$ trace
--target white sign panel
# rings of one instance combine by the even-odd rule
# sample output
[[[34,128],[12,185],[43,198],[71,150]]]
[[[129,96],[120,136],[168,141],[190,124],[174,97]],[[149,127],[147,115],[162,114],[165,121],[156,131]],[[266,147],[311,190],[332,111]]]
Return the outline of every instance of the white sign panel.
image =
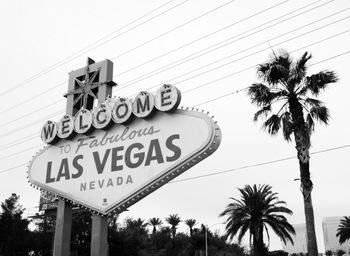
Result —
[[[34,157],[30,164],[28,173],[29,179],[32,184],[100,213],[107,214],[114,210],[120,212],[188,169],[215,151],[221,141],[221,134],[218,127],[211,118],[202,113],[191,111],[177,110],[172,113],[157,112],[149,119],[137,118],[128,125],[116,124],[108,130],[97,129],[88,135],[80,134],[71,140],[62,139],[55,144],[48,146]]]

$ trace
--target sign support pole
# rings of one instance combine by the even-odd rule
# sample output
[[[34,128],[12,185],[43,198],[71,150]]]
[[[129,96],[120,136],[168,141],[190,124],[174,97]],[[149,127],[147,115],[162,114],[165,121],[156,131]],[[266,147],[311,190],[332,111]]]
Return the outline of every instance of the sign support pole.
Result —
[[[113,81],[113,64],[110,60],[105,60],[97,63],[88,57],[86,67],[70,72],[69,77],[68,92],[65,96],[67,97],[66,114],[74,116],[81,106],[88,109],[93,109],[93,102],[96,98],[100,104],[112,95],[112,86],[116,85]],[[54,247],[53,256],[65,256],[70,255],[70,245],[72,218],[72,205],[62,199],[58,201],[57,210],[57,215],[54,242]],[[108,243],[107,239],[108,225],[108,220],[106,216],[100,216],[93,214],[92,219],[91,252],[91,256],[108,256]]]
[[[72,208],[70,204],[62,199],[58,201],[57,210],[56,224],[54,240],[54,246],[53,255],[56,256],[63,256],[70,255],[70,239],[71,235],[72,213]]]
[[[91,242],[91,256],[107,256],[108,254],[108,243],[107,239],[108,227],[108,220],[107,216],[101,216],[94,214],[93,213],[92,220]]]

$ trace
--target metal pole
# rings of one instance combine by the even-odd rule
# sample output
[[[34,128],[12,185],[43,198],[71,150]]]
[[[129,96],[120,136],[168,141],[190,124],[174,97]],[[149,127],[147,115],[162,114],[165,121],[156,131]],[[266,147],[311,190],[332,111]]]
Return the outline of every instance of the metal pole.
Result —
[[[205,242],[206,256],[208,256],[208,250],[207,235],[207,226],[205,226]]]
[[[93,213],[92,218],[92,222],[91,243],[91,256],[108,256],[108,243],[107,239],[108,225],[108,220],[107,216],[99,216]]]
[[[70,255],[70,239],[71,235],[72,213],[72,209],[71,205],[63,200],[59,200],[58,202],[57,209],[56,226],[55,230],[54,243],[53,255],[56,256],[65,256]]]

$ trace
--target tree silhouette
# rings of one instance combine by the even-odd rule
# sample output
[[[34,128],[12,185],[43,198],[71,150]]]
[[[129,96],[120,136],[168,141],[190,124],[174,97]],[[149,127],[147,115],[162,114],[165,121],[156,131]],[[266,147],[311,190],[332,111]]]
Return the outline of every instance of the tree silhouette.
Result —
[[[278,54],[274,52],[268,61],[257,66],[257,76],[262,79],[264,83],[255,83],[250,86],[248,90],[252,103],[257,105],[260,109],[254,114],[254,121],[256,121],[261,117],[266,119],[263,126],[269,134],[274,135],[282,128],[283,133],[285,140],[290,141],[293,133],[299,162],[301,189],[304,201],[304,208],[306,223],[307,235],[307,244],[309,256],[318,256],[318,253],[314,221],[314,214],[311,195],[313,184],[310,178],[309,161],[310,157],[309,150],[311,144],[310,138],[315,126],[315,120],[328,125],[329,115],[329,109],[320,101],[315,98],[331,83],[335,83],[338,79],[335,72],[325,70],[307,77],[307,68],[306,64],[311,58],[311,54],[305,52],[300,59],[293,61],[289,53],[281,50]],[[276,107],[277,111],[273,114],[270,114]]]
[[[172,215],[168,215],[170,216],[166,218],[166,221],[171,225],[172,237],[174,238],[176,234],[176,231],[177,227],[181,221],[180,216],[179,218],[178,214],[170,214]]]
[[[278,200],[277,193],[273,193],[270,185],[253,185],[253,187],[247,185],[243,188],[239,189],[241,195],[241,199],[231,198],[233,202],[228,204],[225,210],[220,214],[220,218],[226,216],[226,235],[231,241],[236,234],[240,243],[246,232],[249,232],[251,244],[253,248],[253,256],[264,256],[268,254],[263,239],[263,234],[265,230],[269,238],[267,226],[271,228],[281,240],[285,243],[289,240],[293,245],[293,240],[290,234],[295,234],[294,228],[289,224],[286,218],[283,214],[287,214],[291,215],[292,211],[284,206],[286,202]]]
[[[346,217],[346,215],[344,218],[340,220],[340,224],[338,227],[336,236],[339,237],[339,243],[342,244],[346,242],[348,240],[350,240],[350,217]]]
[[[157,230],[156,231],[156,227],[162,225],[162,221],[158,218],[155,217],[151,218],[150,218],[148,222],[148,224],[153,226],[153,230],[152,233],[155,234]]]
[[[187,219],[186,221],[185,219],[185,224],[189,227],[190,231],[190,236],[194,235],[193,234],[193,228],[197,223],[198,222],[194,219]]]

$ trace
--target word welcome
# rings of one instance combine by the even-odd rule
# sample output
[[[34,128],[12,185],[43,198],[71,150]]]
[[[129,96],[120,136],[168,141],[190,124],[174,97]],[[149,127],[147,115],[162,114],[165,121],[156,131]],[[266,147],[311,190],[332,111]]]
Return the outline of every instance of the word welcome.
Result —
[[[41,138],[45,143],[52,144],[56,143],[60,139],[71,139],[77,134],[89,134],[95,129],[108,129],[114,124],[122,124],[131,121],[132,117],[143,118],[149,117],[154,111],[156,109],[160,111],[170,112],[176,110],[181,100],[181,93],[176,87],[169,85],[164,85],[153,95],[148,92],[140,92],[133,101],[126,98],[119,98],[115,101],[112,99],[108,99],[91,110],[92,111],[82,108],[76,113],[74,117],[69,115],[64,115],[58,123],[50,120],[46,122],[41,131]]]

